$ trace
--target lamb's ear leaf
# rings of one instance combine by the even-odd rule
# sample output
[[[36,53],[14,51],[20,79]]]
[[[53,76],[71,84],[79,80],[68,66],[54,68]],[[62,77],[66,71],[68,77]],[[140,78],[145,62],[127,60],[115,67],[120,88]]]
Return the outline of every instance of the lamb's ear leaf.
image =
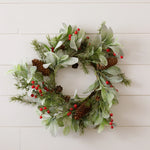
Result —
[[[60,64],[63,66],[73,65],[74,64],[78,62],[78,58],[74,57],[71,57],[69,58],[62,63]]]
[[[79,46],[80,48],[80,46],[85,36],[85,31],[81,29],[79,33],[78,34],[78,39],[76,43],[78,48]]]
[[[77,47],[75,41],[75,36],[73,36],[71,37],[70,46],[71,48],[77,51]]]
[[[103,71],[112,75],[116,75],[121,74],[121,69],[120,68],[116,66],[112,66],[112,67],[107,68],[109,69],[107,69]]]
[[[48,53],[44,53],[46,57],[46,59],[45,59],[47,64],[50,63],[53,65],[56,65],[58,60],[59,60],[59,58],[55,53],[51,52],[46,52]]]
[[[69,55],[64,55],[62,56],[61,56],[59,61],[62,62],[66,61],[69,57]]]
[[[99,59],[101,64],[105,66],[107,66],[108,63],[106,57],[103,55],[99,55]]]
[[[54,51],[61,46],[64,42],[65,41],[59,41],[56,46],[54,50]]]
[[[52,64],[50,63],[46,64],[43,64],[43,67],[46,69]]]
[[[91,92],[97,88],[98,88],[99,84],[99,81],[97,79],[93,84],[92,83],[84,93],[88,93]]]

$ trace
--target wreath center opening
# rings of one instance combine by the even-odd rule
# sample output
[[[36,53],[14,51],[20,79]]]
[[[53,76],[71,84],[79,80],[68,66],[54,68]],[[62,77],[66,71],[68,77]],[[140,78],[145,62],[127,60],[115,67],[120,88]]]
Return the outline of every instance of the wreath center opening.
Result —
[[[86,94],[84,93],[87,89],[87,87],[88,87],[96,80],[96,76],[95,76],[93,67],[89,66],[88,69],[89,73],[87,74],[83,71],[82,67],[79,65],[80,66],[76,69],[74,69],[70,67],[65,68],[61,69],[59,69],[56,75],[56,81],[57,85],[61,85],[63,88],[63,94],[73,96],[76,90],[77,92],[77,94],[84,97],[87,96],[87,92]]]

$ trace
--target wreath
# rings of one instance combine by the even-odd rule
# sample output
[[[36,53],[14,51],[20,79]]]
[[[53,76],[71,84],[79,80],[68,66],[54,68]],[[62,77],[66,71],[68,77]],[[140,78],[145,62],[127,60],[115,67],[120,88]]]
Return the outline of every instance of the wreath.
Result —
[[[35,39],[32,43],[36,52],[39,54],[39,59],[32,59],[32,64],[20,64],[14,67],[12,74],[16,80],[15,86],[23,91],[22,94],[12,97],[10,101],[16,101],[27,104],[36,105],[37,107],[37,113],[39,114],[39,118],[42,119],[43,124],[49,128],[52,134],[56,134],[57,129],[62,126],[64,135],[66,135],[72,130],[79,133],[84,133],[84,129],[88,127],[98,129],[98,134],[103,130],[105,126],[109,125],[113,129],[115,125],[113,118],[113,114],[111,110],[112,105],[118,103],[118,91],[113,84],[120,83],[126,85],[130,85],[130,80],[128,80],[122,72],[120,68],[116,66],[119,58],[123,60],[123,53],[119,43],[115,40],[112,29],[107,27],[104,22],[102,23],[98,33],[92,40],[86,35],[85,31],[81,29],[74,26],[63,24],[63,28],[60,30],[58,35],[54,37],[47,36],[47,44],[39,42]],[[72,97],[63,94],[63,87],[55,82],[55,77],[59,69],[72,65],[72,69],[76,69],[79,65],[82,66],[84,72],[88,74],[88,66],[93,66],[96,77],[96,80],[93,84],[89,86],[85,92],[89,95],[83,98],[76,93]]]

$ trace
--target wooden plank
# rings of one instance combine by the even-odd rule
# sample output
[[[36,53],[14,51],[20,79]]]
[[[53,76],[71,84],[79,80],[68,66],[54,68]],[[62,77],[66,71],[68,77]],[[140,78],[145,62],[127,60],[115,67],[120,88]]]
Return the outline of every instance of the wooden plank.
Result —
[[[57,150],[64,149],[68,150],[71,148],[72,150],[76,150],[78,146],[78,148],[83,149],[90,150],[104,149],[107,150],[114,149],[121,150],[119,149],[125,150],[131,148],[133,149],[131,150],[142,150],[140,149],[149,150],[150,148],[149,142],[150,134],[150,127],[133,127],[135,128],[129,127],[120,127],[122,128],[117,128],[114,130],[107,130],[100,134],[97,134],[97,132],[92,130],[87,131],[84,135],[80,136],[76,135],[70,135],[65,137],[59,134],[56,138],[52,137],[48,131],[42,131],[45,129],[37,128],[22,128],[21,131],[21,148],[22,150],[26,150],[26,149],[30,150],[37,149],[35,150],[48,149],[53,149]]]
[[[27,4],[25,5],[21,4],[19,5],[15,4],[11,5],[0,5],[0,16],[1,20],[0,29],[0,33],[6,33],[15,32],[18,28],[21,33],[57,33],[60,27],[62,22],[79,25],[77,26],[86,30],[86,32],[93,33],[97,32],[97,30],[101,22],[106,21],[108,25],[112,27],[116,33],[150,33],[150,18],[145,16],[150,13],[150,4],[112,4],[90,3],[84,4],[86,3],[62,4],[64,3],[56,4],[58,3],[48,4],[42,4]],[[128,9],[128,14],[127,12]],[[88,13],[88,18],[87,16]]]
[[[11,149],[16,150],[20,150],[19,147],[19,140],[20,142],[19,137],[19,133],[20,135],[19,130],[19,128],[4,127],[0,127],[0,148],[4,150],[13,150]]]
[[[150,96],[120,96],[119,99],[119,105],[114,105],[112,109],[113,114],[114,112],[114,118],[113,116],[114,121],[117,125],[118,126],[150,126],[150,120],[147,118],[149,118],[150,110],[149,108],[150,104]],[[22,127],[31,126],[42,126],[41,121],[36,113],[36,106],[34,107],[27,105],[20,104],[16,102],[17,103],[10,103],[10,97],[8,96],[0,96],[0,106],[2,106],[0,110],[0,126],[18,126]],[[7,110],[6,108],[7,105]]]
[[[84,3],[143,3],[150,2],[149,0],[142,0],[144,1],[140,0],[21,0],[23,1],[15,0],[0,0],[0,3],[6,3],[10,4],[15,3],[19,4],[17,3],[21,4],[19,3],[23,4],[26,3],[24,4],[29,3],[81,3],[79,2]]]
[[[150,72],[150,68],[149,65],[121,65],[123,72],[125,72],[128,77],[128,78],[132,80],[132,84],[131,87],[127,87],[120,85],[116,85],[116,86],[119,90],[119,94],[122,95],[150,95],[149,87],[150,83],[150,80],[148,80]],[[77,89],[79,95],[83,95],[83,92],[87,89],[88,85],[89,85],[94,82],[96,77],[95,76],[92,70],[91,69],[89,74],[85,74],[81,68],[79,66],[79,69],[75,70],[70,67],[71,68],[66,68],[59,70],[57,74],[56,79],[58,85],[62,85],[64,88],[63,92],[66,94],[73,95],[75,90]],[[0,66],[0,83],[1,81],[0,90],[0,95],[13,95],[17,93],[19,93],[18,92],[13,85],[14,81],[11,75],[6,74],[8,70],[12,69],[8,66]]]
[[[46,37],[46,35],[0,35],[0,44],[1,42],[0,48],[3,52],[2,56],[1,54],[0,57],[0,63],[1,65],[6,64],[14,64],[19,63],[23,61],[26,61],[31,62],[32,59],[37,57],[36,53],[34,52],[33,47],[31,44],[31,41],[35,39],[45,43],[47,42]],[[124,59],[119,62],[121,64],[150,64],[150,58],[149,60],[150,53],[149,49],[150,45],[150,35],[124,35],[120,34],[122,35],[116,35],[116,37],[121,44],[123,45],[123,49],[125,54]],[[92,38],[95,36],[93,35],[88,35]],[[9,40],[9,44],[8,42]]]

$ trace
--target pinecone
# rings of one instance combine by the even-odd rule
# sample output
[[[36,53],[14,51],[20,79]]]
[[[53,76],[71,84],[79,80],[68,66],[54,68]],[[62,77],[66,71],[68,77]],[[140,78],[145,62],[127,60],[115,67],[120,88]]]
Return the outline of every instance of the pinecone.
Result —
[[[65,101],[65,102],[69,102],[70,98],[71,97],[67,95],[64,97]]]
[[[74,119],[77,120],[78,120],[83,117],[90,111],[91,107],[91,106],[90,102],[86,101],[84,101],[77,109],[75,112]]]
[[[50,70],[47,68],[46,70],[43,66],[44,63],[40,60],[36,59],[32,60],[33,67],[34,66],[36,66],[38,71],[40,72],[45,76],[49,76],[50,74]]]
[[[97,64],[97,69],[100,70],[108,69],[108,68],[117,64],[118,60],[116,57],[111,57],[107,59],[108,63],[108,65],[106,66],[102,66],[104,65]]]
[[[63,88],[59,85],[60,86],[56,86],[55,91],[57,94],[61,92],[62,92]]]

